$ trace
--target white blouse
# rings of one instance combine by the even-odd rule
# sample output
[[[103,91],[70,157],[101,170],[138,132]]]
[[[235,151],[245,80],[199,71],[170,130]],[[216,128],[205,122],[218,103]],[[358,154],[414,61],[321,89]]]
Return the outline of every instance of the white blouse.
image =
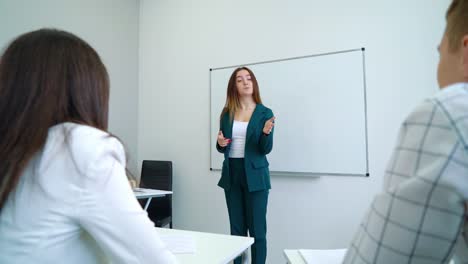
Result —
[[[235,119],[233,123],[232,134],[232,140],[229,155],[230,158],[244,158],[245,146],[246,138],[246,134],[248,123],[249,122],[236,121]]]
[[[42,150],[34,156],[25,169],[16,188],[9,196],[6,203],[0,212],[0,263],[128,263],[176,263],[175,257],[166,248],[149,218],[137,201],[127,180],[124,167],[125,161],[124,149],[118,140],[99,130],[87,126],[70,123],[63,123],[50,128],[46,144]]]

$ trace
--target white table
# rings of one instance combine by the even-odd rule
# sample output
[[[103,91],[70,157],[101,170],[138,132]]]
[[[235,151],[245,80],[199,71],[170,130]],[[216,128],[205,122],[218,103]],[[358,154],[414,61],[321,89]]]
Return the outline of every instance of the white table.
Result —
[[[139,188],[134,188],[133,191],[137,199],[141,199],[148,198],[148,199],[145,205],[144,210],[147,210],[152,198],[155,197],[160,197],[174,193],[171,191],[159,190],[155,189]]]
[[[219,264],[226,264],[231,262],[238,256],[247,252],[248,248],[254,243],[254,239],[250,237],[246,237],[226,235],[191,231],[162,228],[157,228],[158,232],[162,234],[188,235],[194,238],[196,250],[195,253],[175,254],[180,264],[204,264],[208,263]]]
[[[294,250],[284,250],[284,253],[288,261],[288,263],[293,264],[342,264],[343,260],[346,253],[346,249],[298,249]]]
[[[284,254],[287,260],[287,263],[292,264],[306,264],[306,263],[302,257],[297,249],[285,249],[284,252]]]

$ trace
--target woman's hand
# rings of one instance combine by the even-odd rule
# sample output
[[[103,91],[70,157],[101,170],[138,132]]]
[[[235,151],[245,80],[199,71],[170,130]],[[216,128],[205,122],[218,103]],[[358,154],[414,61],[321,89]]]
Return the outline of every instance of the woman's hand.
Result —
[[[217,139],[218,145],[222,147],[226,147],[231,141],[231,139],[228,139],[224,138],[224,136],[222,132],[223,131],[219,131]]]
[[[264,134],[269,135],[271,132],[273,128],[274,124],[275,117],[273,117],[271,118],[265,122],[264,126],[263,131]]]

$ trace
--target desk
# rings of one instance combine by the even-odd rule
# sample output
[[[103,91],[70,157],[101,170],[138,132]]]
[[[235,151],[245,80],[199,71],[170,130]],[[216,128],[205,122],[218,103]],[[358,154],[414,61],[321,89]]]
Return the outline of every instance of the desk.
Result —
[[[227,235],[190,231],[164,228],[156,228],[158,233],[167,235],[174,234],[187,235],[193,237],[195,241],[196,249],[195,254],[175,254],[176,257],[180,264],[203,264],[207,263],[220,264],[226,264],[231,262],[238,256],[247,251],[250,246],[254,243],[254,239],[250,237],[233,236]]]
[[[154,189],[140,188],[134,188],[133,191],[137,199],[141,199],[148,198],[148,199],[145,205],[144,210],[146,211],[153,197],[161,197],[167,195],[172,194],[172,191],[167,191]]]
[[[343,260],[346,253],[346,249],[302,249],[298,250],[284,250],[284,253],[288,261],[288,263],[293,264],[342,264]]]
[[[292,264],[306,264],[306,263],[302,257],[297,249],[285,249],[284,252],[285,258],[286,256],[287,263]]]

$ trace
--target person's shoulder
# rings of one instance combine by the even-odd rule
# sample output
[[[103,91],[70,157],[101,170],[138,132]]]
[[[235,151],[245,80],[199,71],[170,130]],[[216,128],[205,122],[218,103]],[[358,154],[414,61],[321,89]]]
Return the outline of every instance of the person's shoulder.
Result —
[[[413,110],[407,117],[404,123],[406,125],[415,124],[419,126],[424,125],[435,127],[436,126],[441,128],[450,129],[458,126],[465,121],[462,117],[468,115],[468,104],[465,103],[468,101],[468,90],[467,85],[452,85],[454,86],[444,88],[419,104]]]
[[[229,117],[229,110],[227,108],[223,108],[223,109],[220,116],[222,120],[223,117],[224,118]]]
[[[114,159],[123,164],[125,164],[125,154],[124,149],[120,141],[108,133],[99,129],[90,126],[73,123],[63,123],[56,129],[60,129],[64,136],[64,140],[78,170],[82,171],[85,175],[89,170],[98,171],[108,165],[103,161],[109,158]]]
[[[75,147],[77,151],[80,149],[85,150],[94,149],[102,143],[115,140],[108,132],[86,125],[79,124],[75,123],[68,122],[61,124],[62,130],[71,146]]]
[[[415,106],[412,110],[407,117],[405,121],[408,122],[429,122],[429,120],[433,114],[434,111],[437,106],[431,98],[427,99],[426,99]]]
[[[459,83],[447,87],[443,89],[434,95],[431,99],[441,110],[443,110],[449,119],[454,122],[458,121],[460,116],[464,116],[468,114],[468,104],[466,103],[468,100],[468,83]]]
[[[267,113],[268,114],[272,114],[273,112],[270,108],[262,104],[258,104],[257,107],[259,107],[259,109],[263,112]]]
[[[456,97],[464,97],[468,96],[468,83],[457,83],[453,84],[443,88],[433,95],[431,98],[436,100],[445,101],[450,101]]]

